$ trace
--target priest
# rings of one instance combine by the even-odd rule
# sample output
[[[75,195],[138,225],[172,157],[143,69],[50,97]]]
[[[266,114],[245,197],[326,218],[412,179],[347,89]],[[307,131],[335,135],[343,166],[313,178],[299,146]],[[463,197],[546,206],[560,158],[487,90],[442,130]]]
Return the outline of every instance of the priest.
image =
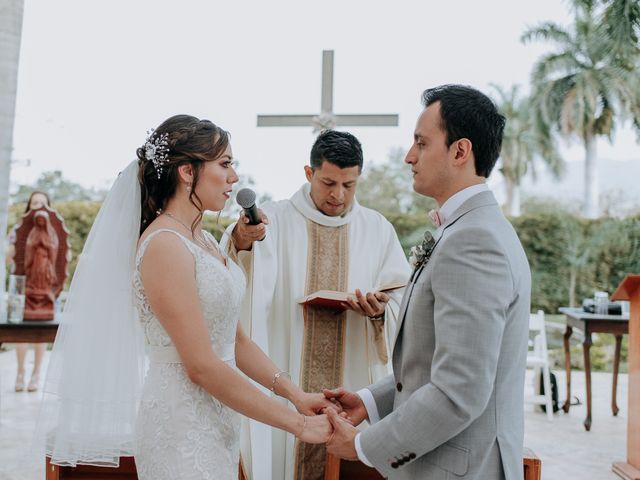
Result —
[[[394,340],[396,321],[403,289],[381,292],[384,286],[402,284],[408,280],[410,269],[393,227],[380,213],[359,205],[355,197],[357,183],[363,167],[363,154],[359,141],[350,133],[328,130],[320,133],[311,150],[310,164],[304,167],[307,182],[288,200],[263,205],[263,223],[252,227],[243,215],[229,229],[222,246],[243,265],[248,277],[248,288],[241,314],[241,322],[251,337],[291,379],[307,392],[317,392],[342,385],[357,390],[387,375],[390,371],[390,346]],[[302,444],[283,432],[247,419],[243,425],[242,444],[243,469],[248,478],[255,480],[268,479],[307,480],[324,478],[325,447]],[[302,306],[298,299],[319,290],[331,290],[356,293],[355,298],[344,302],[342,310]],[[272,391],[277,394],[277,377]]]

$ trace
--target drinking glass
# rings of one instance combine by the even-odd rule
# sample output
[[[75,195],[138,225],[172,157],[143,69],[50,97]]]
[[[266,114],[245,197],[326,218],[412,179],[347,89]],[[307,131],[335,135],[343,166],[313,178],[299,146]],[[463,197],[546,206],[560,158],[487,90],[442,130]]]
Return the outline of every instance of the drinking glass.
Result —
[[[594,293],[594,313],[601,315],[608,315],[608,292],[598,291]]]
[[[23,320],[25,301],[25,293],[26,277],[23,275],[10,275],[9,280],[9,286],[7,294],[7,323],[21,323]]]

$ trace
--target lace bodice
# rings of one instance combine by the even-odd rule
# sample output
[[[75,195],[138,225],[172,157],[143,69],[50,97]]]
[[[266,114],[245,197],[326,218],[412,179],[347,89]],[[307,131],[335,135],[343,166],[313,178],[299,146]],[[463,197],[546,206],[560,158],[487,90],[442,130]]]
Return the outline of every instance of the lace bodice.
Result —
[[[245,279],[243,273],[235,263],[228,259],[226,266],[206,251],[174,230],[160,229],[147,236],[139,247],[136,259],[136,269],[134,275],[134,286],[139,314],[144,329],[146,340],[149,345],[162,346],[168,346],[173,345],[170,338],[153,313],[145,295],[140,273],[140,267],[148,244],[155,236],[162,232],[170,232],[178,236],[194,256],[198,291],[203,315],[208,328],[215,351],[218,345],[234,343],[238,317],[238,310],[245,291]],[[217,245],[215,238],[207,232],[202,233]]]
[[[211,254],[175,231],[162,229],[151,234],[139,245],[134,276],[134,288],[137,306],[148,346],[150,366],[146,377],[136,425],[136,464],[139,480],[195,479],[200,480],[216,479],[237,480],[238,472],[240,417],[238,413],[220,402],[199,386],[191,382],[172,344],[171,339],[154,314],[149,305],[141,279],[140,270],[146,248],[153,238],[163,231],[178,235],[195,258],[195,276],[202,313],[214,352],[229,365],[235,368],[233,355],[240,304],[245,291],[245,278],[239,267],[229,259],[225,265]],[[157,352],[174,354],[154,356]],[[214,237],[204,233],[214,242]]]

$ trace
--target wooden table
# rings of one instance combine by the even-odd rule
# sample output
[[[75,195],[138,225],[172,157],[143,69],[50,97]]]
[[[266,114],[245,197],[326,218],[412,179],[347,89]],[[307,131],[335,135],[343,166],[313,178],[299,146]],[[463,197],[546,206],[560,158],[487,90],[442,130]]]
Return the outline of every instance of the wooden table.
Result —
[[[57,320],[43,321],[25,321],[16,324],[12,323],[7,323],[6,320],[0,320],[0,347],[4,342],[17,343],[52,343],[55,338],[59,324]]]
[[[628,333],[629,315],[607,315],[587,313],[581,308],[562,307],[558,310],[566,316],[566,327],[564,338],[565,361],[567,385],[567,394],[563,409],[567,414],[570,408],[571,388],[571,369],[569,340],[572,334],[573,328],[578,328],[584,332],[583,350],[586,380],[587,398],[587,415],[584,422],[585,429],[589,431],[592,423],[591,412],[592,406],[590,352],[592,342],[591,333],[608,333],[614,335],[616,340],[613,373],[612,400],[611,405],[613,415],[616,416],[619,411],[616,400],[618,371],[619,367],[622,336]]]

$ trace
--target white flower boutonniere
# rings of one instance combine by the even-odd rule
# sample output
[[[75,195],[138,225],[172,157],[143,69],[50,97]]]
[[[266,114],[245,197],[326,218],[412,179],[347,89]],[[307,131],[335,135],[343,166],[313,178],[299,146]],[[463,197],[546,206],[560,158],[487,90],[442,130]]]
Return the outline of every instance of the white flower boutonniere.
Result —
[[[428,261],[435,246],[435,241],[430,231],[426,231],[423,238],[423,241],[419,244],[411,248],[410,253],[409,261],[413,269],[412,279],[419,268]]]
[[[422,244],[416,245],[411,248],[410,253],[409,261],[412,268],[414,269],[418,266],[424,262],[425,255],[425,251]]]

